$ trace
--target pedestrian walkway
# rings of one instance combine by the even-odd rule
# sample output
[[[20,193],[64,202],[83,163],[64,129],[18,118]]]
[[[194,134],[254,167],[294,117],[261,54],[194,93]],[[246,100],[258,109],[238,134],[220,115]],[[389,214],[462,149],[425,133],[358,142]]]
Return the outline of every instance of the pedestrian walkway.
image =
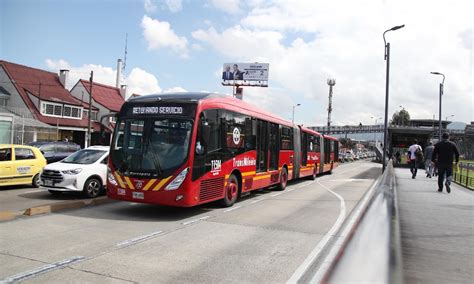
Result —
[[[444,188],[443,193],[437,192],[437,182],[435,178],[430,179],[425,177],[424,170],[419,170],[416,179],[412,179],[409,169],[395,169],[401,232],[404,275],[406,283],[474,283],[474,193],[453,183],[449,195]]]

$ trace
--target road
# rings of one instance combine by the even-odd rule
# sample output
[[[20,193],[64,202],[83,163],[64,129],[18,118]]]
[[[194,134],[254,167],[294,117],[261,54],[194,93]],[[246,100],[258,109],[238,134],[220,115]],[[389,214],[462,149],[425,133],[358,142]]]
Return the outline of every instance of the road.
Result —
[[[14,220],[0,223],[0,281],[28,279],[30,283],[79,282],[235,282],[286,282],[298,269],[322,239],[348,215],[380,173],[380,165],[369,162],[361,161],[340,166],[332,175],[322,176],[315,181],[303,180],[291,182],[284,192],[267,190],[247,196],[230,208],[222,208],[215,204],[188,208],[176,208],[121,202]]]

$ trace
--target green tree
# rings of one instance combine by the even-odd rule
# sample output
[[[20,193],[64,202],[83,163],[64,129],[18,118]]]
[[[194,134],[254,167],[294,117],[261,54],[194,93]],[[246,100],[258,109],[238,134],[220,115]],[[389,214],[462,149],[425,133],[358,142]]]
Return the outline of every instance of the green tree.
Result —
[[[340,144],[341,142],[342,148],[347,148],[352,149],[355,145],[355,141],[354,141],[349,138],[340,138],[339,140]]]
[[[403,108],[402,110],[398,111],[397,111],[393,114],[391,124],[394,125],[405,126],[409,125],[410,119],[410,114]]]

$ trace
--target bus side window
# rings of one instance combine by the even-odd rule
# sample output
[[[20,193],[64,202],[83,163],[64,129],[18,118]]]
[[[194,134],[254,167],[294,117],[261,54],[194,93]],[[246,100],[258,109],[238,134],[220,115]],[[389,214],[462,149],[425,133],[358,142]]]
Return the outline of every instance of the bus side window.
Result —
[[[209,124],[205,118],[204,114],[201,114],[199,122],[198,135],[197,137],[195,150],[197,155],[202,155],[206,153],[206,147],[208,143],[210,134],[210,129]]]

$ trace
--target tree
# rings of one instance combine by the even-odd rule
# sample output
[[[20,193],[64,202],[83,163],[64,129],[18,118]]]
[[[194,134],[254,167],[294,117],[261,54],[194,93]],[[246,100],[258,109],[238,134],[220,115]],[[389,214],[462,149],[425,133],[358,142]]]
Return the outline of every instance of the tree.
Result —
[[[391,123],[392,125],[405,126],[409,125],[410,120],[410,116],[408,112],[403,108],[402,110],[398,111],[397,111],[393,114]]]
[[[347,148],[352,149],[355,145],[355,141],[354,141],[349,138],[340,138],[339,140],[340,144],[341,142],[342,148]]]

